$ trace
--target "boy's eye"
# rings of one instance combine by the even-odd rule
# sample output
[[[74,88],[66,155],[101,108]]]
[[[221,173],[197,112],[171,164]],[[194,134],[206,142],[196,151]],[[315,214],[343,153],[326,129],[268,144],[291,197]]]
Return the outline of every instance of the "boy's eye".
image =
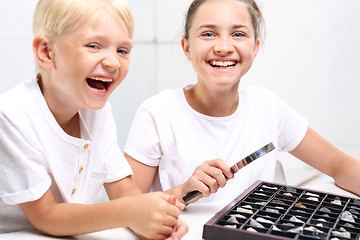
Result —
[[[93,44],[88,44],[87,47],[91,49],[97,49],[100,47],[96,44],[95,44],[91,43]]]
[[[124,49],[118,49],[117,52],[121,54],[127,54],[130,52],[128,50]]]

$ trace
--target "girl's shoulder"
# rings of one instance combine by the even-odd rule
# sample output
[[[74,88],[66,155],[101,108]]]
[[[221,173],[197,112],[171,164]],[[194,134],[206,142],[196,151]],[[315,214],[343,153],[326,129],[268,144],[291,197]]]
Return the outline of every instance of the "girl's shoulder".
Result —
[[[174,104],[176,104],[183,101],[184,97],[183,90],[181,89],[166,89],[152,96],[144,101],[141,105],[142,108],[161,108],[174,107]]]
[[[280,99],[274,92],[270,90],[259,86],[253,85],[247,85],[240,88],[239,89],[239,97],[241,98],[245,98],[254,101],[279,101]]]
[[[244,85],[239,88],[239,92],[240,94],[251,95],[249,96],[255,95],[253,96],[260,95],[275,95],[273,91],[270,90],[260,86],[256,85]]]

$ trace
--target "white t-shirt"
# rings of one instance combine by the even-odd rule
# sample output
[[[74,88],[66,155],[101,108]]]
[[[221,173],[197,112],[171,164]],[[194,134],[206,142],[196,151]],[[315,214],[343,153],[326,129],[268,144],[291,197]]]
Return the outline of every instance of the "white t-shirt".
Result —
[[[17,204],[38,200],[51,187],[52,192],[58,202],[85,203],[83,204],[93,203],[104,183],[116,181],[132,174],[131,168],[124,157],[117,143],[116,128],[109,102],[101,110],[93,110],[81,109],[79,113],[81,125],[81,139],[70,136],[59,126],[48,107],[45,100],[35,79],[30,79],[20,84],[13,89],[0,95],[0,232],[9,232],[32,227]]]
[[[158,166],[158,172],[152,186],[153,190],[165,190],[181,184],[188,180],[197,166],[207,160],[221,158],[231,166],[253,152],[271,142],[275,145],[278,150],[291,151],[299,144],[305,135],[308,127],[308,122],[297,113],[284,102],[269,91],[255,86],[239,89],[239,104],[236,111],[232,115],[225,117],[213,117],[201,114],[190,107],[186,100],[183,89],[171,90],[166,90],[145,101],[138,109],[130,130],[125,152],[140,162],[150,166]],[[276,151],[273,151],[238,171],[232,180],[228,181],[226,186],[208,198],[204,198],[197,202],[204,202],[216,200],[227,200],[231,201],[257,180],[274,181],[276,157]]]

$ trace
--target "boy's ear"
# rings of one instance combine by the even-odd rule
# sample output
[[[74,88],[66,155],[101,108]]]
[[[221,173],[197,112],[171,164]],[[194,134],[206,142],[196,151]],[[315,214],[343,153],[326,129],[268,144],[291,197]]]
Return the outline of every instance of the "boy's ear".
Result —
[[[191,57],[189,47],[189,43],[187,39],[183,37],[181,41],[181,45],[184,53],[189,61],[190,59],[191,61]]]
[[[33,40],[33,50],[35,58],[35,59],[40,66],[40,67],[44,69],[48,69],[52,67],[53,65],[53,53],[49,45],[49,41],[46,37],[40,36],[36,36]]]

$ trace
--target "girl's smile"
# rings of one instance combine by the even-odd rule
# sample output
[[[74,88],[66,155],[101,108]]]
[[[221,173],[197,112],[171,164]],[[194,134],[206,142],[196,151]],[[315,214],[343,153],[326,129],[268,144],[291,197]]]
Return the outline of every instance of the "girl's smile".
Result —
[[[229,68],[234,67],[237,63],[237,61],[235,60],[229,60],[225,61],[221,60],[210,60],[209,63],[212,67],[221,68]]]

